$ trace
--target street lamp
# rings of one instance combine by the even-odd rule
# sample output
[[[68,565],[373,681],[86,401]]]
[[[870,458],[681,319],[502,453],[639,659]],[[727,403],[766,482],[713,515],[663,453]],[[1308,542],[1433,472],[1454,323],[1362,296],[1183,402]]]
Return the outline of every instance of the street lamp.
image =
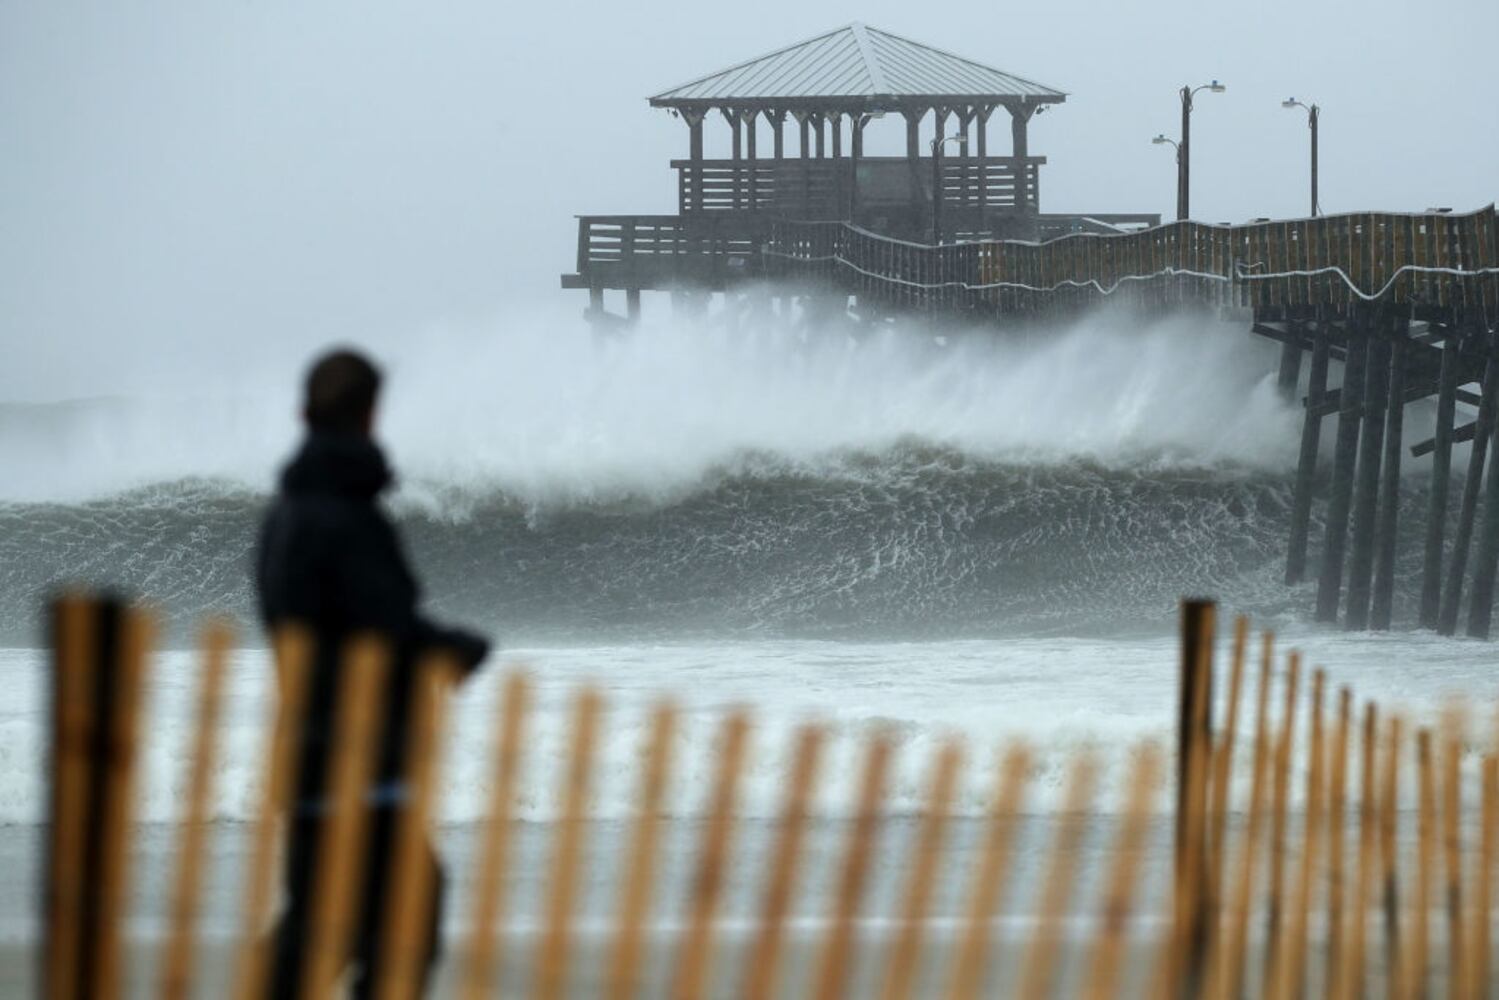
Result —
[[[1223,93],[1226,89],[1225,85],[1214,79],[1208,84],[1195,87],[1183,86],[1180,91],[1182,110],[1181,138],[1178,150],[1178,219],[1185,219],[1189,216],[1190,152],[1190,115],[1193,105],[1193,97],[1198,91],[1207,90],[1213,93]]]
[[[1308,105],[1292,97],[1282,102],[1282,108],[1302,108],[1307,112],[1311,141],[1310,183],[1311,189],[1311,214],[1314,218],[1320,214],[1320,205],[1318,195],[1318,127],[1320,110],[1317,104]]]
[[[941,217],[942,195],[940,156],[943,145],[949,142],[956,142],[966,150],[967,137],[963,133],[938,139],[934,138],[931,143],[933,171],[932,178],[932,211],[933,245],[940,246],[942,241]]]

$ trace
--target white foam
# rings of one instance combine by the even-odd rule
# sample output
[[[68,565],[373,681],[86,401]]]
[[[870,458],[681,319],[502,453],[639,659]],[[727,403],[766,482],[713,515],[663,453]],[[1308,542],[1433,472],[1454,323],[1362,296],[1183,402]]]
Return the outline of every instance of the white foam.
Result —
[[[506,658],[525,662],[537,686],[522,772],[520,815],[537,821],[554,817],[566,757],[572,694],[585,682],[599,687],[607,707],[589,811],[595,817],[626,816],[639,791],[639,766],[652,705],[667,695],[683,708],[667,813],[699,815],[715,764],[716,728],[732,705],[753,710],[752,752],[737,811],[746,816],[771,817],[779,809],[794,729],[805,721],[825,720],[833,737],[824,759],[818,813],[837,816],[849,812],[865,738],[880,730],[896,739],[896,762],[886,803],[890,812],[916,813],[924,799],[936,749],[951,738],[963,740],[967,759],[956,811],[980,815],[989,803],[1000,742],[1020,737],[1037,751],[1029,806],[1044,811],[1052,807],[1073,753],[1092,747],[1112,769],[1128,766],[1131,748],[1151,739],[1171,750],[1176,700],[1175,649],[1171,636],[1118,642],[1069,639],[983,640],[881,644],[790,641],[519,650]],[[1352,682],[1359,697],[1372,697],[1416,723],[1432,720],[1445,696],[1464,691],[1491,704],[1496,691],[1469,662],[1470,644],[1418,635],[1361,638],[1305,632],[1296,638],[1312,663],[1326,663],[1333,682]],[[0,649],[0,823],[35,823],[44,810],[42,764],[47,732],[40,652]],[[147,711],[139,816],[148,823],[175,819],[183,791],[196,674],[189,653],[167,652],[156,659]],[[215,811],[220,819],[245,820],[257,807],[269,664],[264,652],[247,649],[233,659]],[[445,819],[460,822],[481,817],[488,800],[501,671],[491,668],[459,694],[443,792]],[[1475,732],[1470,765],[1487,746],[1487,728]],[[1239,774],[1248,774],[1249,746],[1246,734],[1238,755]],[[1254,669],[1249,670],[1244,703],[1252,706]],[[1172,772],[1162,776],[1162,809]],[[1472,720],[1486,728],[1490,714]],[[1115,807],[1107,794],[1099,807]]]
[[[917,441],[988,459],[1046,463],[1084,459],[1110,465],[1235,463],[1279,470],[1293,460],[1298,413],[1277,399],[1269,375],[1274,353],[1235,324],[1180,318],[1141,327],[1101,313],[1064,330],[1016,335],[984,330],[935,330],[924,322],[897,328],[790,330],[768,322],[738,327],[652,315],[634,332],[597,343],[572,313],[515,310],[478,327],[425,330],[401,342],[370,344],[391,375],[379,432],[391,449],[409,499],[461,506],[461,494],[499,489],[527,503],[676,495],[754,454],[817,471],[853,452],[880,454],[900,442]],[[0,414],[1,499],[74,501],[184,478],[212,477],[264,491],[294,440],[297,380],[317,344],[281,343],[269,335],[260,358],[226,369],[202,349],[180,358],[144,357],[53,386],[60,399],[83,391],[108,395],[83,402],[6,407]]]

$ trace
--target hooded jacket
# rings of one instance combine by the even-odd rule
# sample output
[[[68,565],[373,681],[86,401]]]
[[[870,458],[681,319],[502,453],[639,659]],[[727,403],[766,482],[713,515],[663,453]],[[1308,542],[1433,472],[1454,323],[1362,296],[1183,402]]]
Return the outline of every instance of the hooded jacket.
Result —
[[[304,727],[297,800],[301,812],[320,810],[337,698],[340,653],[349,636],[368,629],[389,639],[393,656],[376,771],[376,796],[387,800],[400,798],[401,759],[413,689],[414,664],[421,653],[437,648],[450,652],[470,671],[488,655],[488,641],[467,631],[440,626],[419,613],[420,590],[394,528],[376,500],[394,481],[382,452],[372,440],[361,434],[312,431],[282,474],[279,493],[266,515],[256,554],[256,577],[261,616],[268,630],[294,621],[312,629],[317,643]]]

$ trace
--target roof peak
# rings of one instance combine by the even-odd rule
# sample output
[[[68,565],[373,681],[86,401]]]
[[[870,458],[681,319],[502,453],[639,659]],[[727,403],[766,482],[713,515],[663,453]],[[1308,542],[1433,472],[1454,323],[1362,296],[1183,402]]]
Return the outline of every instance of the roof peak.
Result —
[[[819,99],[855,102],[861,99],[897,97],[954,98],[1001,100],[1014,99],[1054,102],[1065,100],[1064,92],[856,20],[680,85],[649,98],[654,106],[670,106],[686,103],[703,105]]]

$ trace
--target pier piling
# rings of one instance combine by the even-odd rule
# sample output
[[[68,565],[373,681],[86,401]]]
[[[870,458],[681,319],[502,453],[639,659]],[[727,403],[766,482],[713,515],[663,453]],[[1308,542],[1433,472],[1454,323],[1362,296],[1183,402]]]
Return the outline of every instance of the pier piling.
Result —
[[[1374,548],[1374,535],[1383,440],[1391,353],[1391,345],[1382,315],[1372,317],[1365,314],[1359,333],[1368,341],[1361,428],[1357,463],[1354,503],[1352,546],[1350,559],[1345,627],[1351,630],[1367,628],[1369,620]]]
[[[1325,530],[1322,562],[1319,579],[1316,616],[1319,621],[1336,621],[1340,599],[1356,458],[1357,454],[1364,373],[1369,348],[1368,339],[1357,330],[1350,315],[1346,357],[1339,399],[1339,409],[1332,484]]]
[[[1425,544],[1422,593],[1419,622],[1422,627],[1436,629],[1439,621],[1445,529],[1447,514],[1457,375],[1460,362],[1458,354],[1459,343],[1454,331],[1449,329],[1442,348],[1434,437],[1429,510]]]
[[[1302,582],[1305,575],[1309,530],[1322,421],[1321,408],[1325,400],[1329,349],[1327,325],[1324,317],[1319,317],[1314,334],[1312,354],[1294,496],[1286,572],[1287,585]],[[1285,370],[1283,353],[1282,375]]]
[[[1480,489],[1484,478],[1485,461],[1494,418],[1495,393],[1499,388],[1499,360],[1490,355],[1483,374],[1482,390],[1458,522],[1454,538],[1452,557],[1448,570],[1446,586],[1442,598],[1438,632],[1444,635],[1455,635]]]
[[[1406,388],[1406,369],[1409,344],[1409,321],[1407,315],[1397,314],[1390,319],[1390,330],[1387,403],[1385,416],[1384,447],[1375,531],[1375,562],[1374,585],[1369,624],[1375,630],[1390,629],[1392,614],[1404,409]]]
[[[1471,637],[1488,639],[1490,633],[1496,573],[1499,569],[1499,453],[1489,455],[1485,496],[1485,515],[1475,569],[1467,634]],[[1485,375],[1484,401],[1490,403],[1490,452],[1499,452],[1499,437],[1492,434],[1493,405],[1492,398],[1499,389],[1496,383],[1496,366],[1491,335],[1490,340],[1490,359]]]

